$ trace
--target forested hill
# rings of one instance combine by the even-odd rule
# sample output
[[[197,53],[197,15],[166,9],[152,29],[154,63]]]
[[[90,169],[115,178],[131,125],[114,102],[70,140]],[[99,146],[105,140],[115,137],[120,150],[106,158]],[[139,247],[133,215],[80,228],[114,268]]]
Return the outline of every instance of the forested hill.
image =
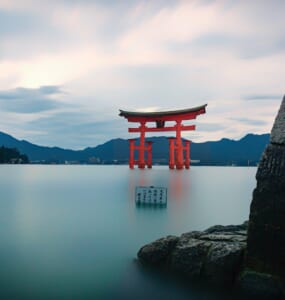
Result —
[[[17,164],[29,163],[29,161],[27,155],[21,154],[20,153],[17,149],[13,148],[7,148],[3,146],[1,146],[0,149],[0,164],[4,164],[8,163]]]
[[[90,147],[78,151],[53,147],[46,147],[40,146],[24,141],[18,140],[9,135],[0,132],[0,145],[12,148],[16,148],[22,153],[27,155],[32,162],[51,163],[127,163],[129,155],[129,144],[128,140],[122,139],[112,139],[101,145],[94,147]],[[256,135],[254,134],[249,134],[239,140],[223,139],[216,141],[212,141],[200,143],[191,143],[191,159],[196,161],[199,165],[255,165],[258,163],[264,148],[269,141],[269,134]],[[153,141],[153,162],[160,164],[168,164],[168,141],[166,137],[153,137],[146,139]]]

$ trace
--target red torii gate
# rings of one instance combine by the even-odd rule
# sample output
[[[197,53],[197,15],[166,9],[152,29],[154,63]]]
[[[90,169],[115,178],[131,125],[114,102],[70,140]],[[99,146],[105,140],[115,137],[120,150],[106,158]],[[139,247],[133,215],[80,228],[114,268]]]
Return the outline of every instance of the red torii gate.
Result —
[[[136,164],[137,166],[142,169],[146,166],[151,169],[152,165],[152,142],[145,142],[145,132],[157,132],[176,131],[176,138],[169,138],[169,168],[173,170],[176,165],[176,169],[181,169],[185,166],[187,170],[190,166],[190,141],[186,141],[184,146],[181,137],[181,131],[187,131],[196,129],[195,125],[183,125],[181,121],[196,119],[197,115],[204,114],[206,111],[207,104],[201,106],[187,109],[159,112],[135,112],[120,110],[119,116],[125,117],[130,122],[140,123],[140,126],[136,128],[128,128],[128,132],[133,133],[137,132],[140,133],[140,142],[138,146],[135,145],[135,139],[129,139],[130,145],[130,151],[129,166],[132,170]],[[165,122],[172,121],[177,123],[173,126],[165,126]],[[156,127],[147,127],[146,122],[152,122],[156,123]],[[138,160],[135,162],[134,155],[134,151],[139,150]],[[147,159],[145,162],[145,151],[147,151]],[[185,159],[184,156],[184,150],[185,152]]]

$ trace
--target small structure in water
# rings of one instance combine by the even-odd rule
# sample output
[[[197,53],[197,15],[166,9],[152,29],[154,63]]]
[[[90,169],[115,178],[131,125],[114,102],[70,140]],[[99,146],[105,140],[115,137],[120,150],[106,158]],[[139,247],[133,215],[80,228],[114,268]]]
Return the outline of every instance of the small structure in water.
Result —
[[[137,186],[135,190],[135,201],[137,205],[145,205],[143,204],[150,205],[159,205],[163,206],[167,205],[167,188],[165,187],[144,186],[143,186]]]
[[[129,139],[130,153],[129,162],[129,166],[132,170],[136,164],[140,169],[144,169],[145,167],[152,168],[152,142],[145,142],[145,132],[161,132],[176,131],[176,138],[169,138],[169,168],[173,170],[176,166],[176,169],[190,168],[190,141],[185,141],[184,145],[181,136],[181,131],[196,130],[196,125],[183,125],[181,121],[196,119],[197,116],[205,113],[207,104],[197,107],[179,110],[154,112],[135,112],[120,110],[119,116],[125,117],[129,122],[140,123],[140,126],[136,128],[128,128],[129,133],[133,133],[137,132],[140,133],[140,138],[139,145],[135,145],[135,139]],[[175,126],[165,126],[166,122],[175,122]],[[156,124],[156,127],[149,127],[146,125],[148,122]],[[138,149],[138,160],[135,160],[134,151]],[[145,151],[147,151],[147,159],[145,162]]]

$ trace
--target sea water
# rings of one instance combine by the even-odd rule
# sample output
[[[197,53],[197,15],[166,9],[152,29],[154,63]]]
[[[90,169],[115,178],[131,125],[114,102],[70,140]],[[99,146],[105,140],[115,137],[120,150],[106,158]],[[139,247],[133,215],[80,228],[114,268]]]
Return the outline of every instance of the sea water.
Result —
[[[216,299],[214,294],[205,296],[205,291],[199,293],[175,282],[145,270],[136,263],[136,253],[142,245],[169,234],[178,235],[191,230],[203,230],[215,224],[239,224],[248,219],[250,202],[255,184],[256,167],[193,167],[189,170],[170,170],[165,166],[155,166],[151,169],[139,170],[130,170],[128,166],[76,165],[0,165],[0,299],[184,299]],[[157,186],[166,187],[168,191],[167,206],[160,207],[148,206],[137,206],[135,202],[135,190],[136,186]]]

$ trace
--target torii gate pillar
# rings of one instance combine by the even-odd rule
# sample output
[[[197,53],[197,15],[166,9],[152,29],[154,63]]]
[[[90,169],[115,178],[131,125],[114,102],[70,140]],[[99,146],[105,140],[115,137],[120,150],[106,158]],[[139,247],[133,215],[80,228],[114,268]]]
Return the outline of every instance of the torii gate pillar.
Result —
[[[190,168],[190,141],[185,141],[185,149],[184,147],[185,153],[185,168],[188,169]]]

